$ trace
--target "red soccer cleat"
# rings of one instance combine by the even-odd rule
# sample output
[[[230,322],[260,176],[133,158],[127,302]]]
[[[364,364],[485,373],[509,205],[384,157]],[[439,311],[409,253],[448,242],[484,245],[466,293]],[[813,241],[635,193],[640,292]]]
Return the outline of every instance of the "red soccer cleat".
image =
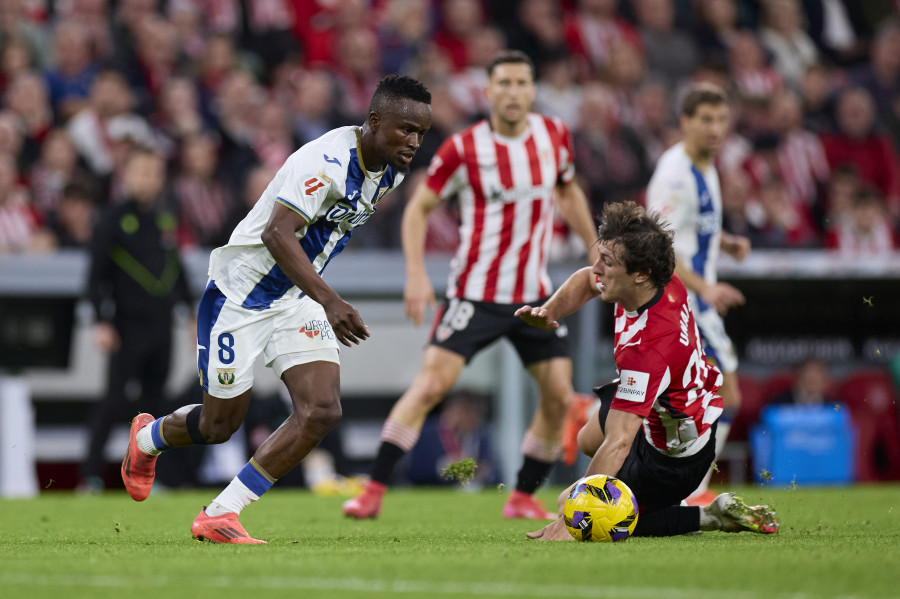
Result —
[[[266,541],[256,539],[249,536],[238,520],[237,513],[227,513],[220,516],[211,517],[206,514],[204,507],[191,525],[192,537],[200,541],[207,541],[215,543],[246,544],[266,544]]]
[[[143,501],[150,495],[155,476],[155,466],[158,456],[146,454],[138,448],[136,437],[137,433],[144,427],[152,423],[155,419],[152,415],[145,413],[140,413],[132,420],[126,454],[121,466],[121,476],[128,494],[136,501]]]
[[[579,450],[577,436],[579,432],[587,422],[588,412],[596,400],[594,396],[581,393],[575,393],[565,418],[562,442],[563,461],[566,465],[571,466],[575,463]]]
[[[356,497],[345,502],[342,507],[344,515],[358,519],[368,519],[377,517],[381,509],[383,497],[387,489],[387,486],[376,481],[370,480],[367,484],[364,491]]]
[[[558,517],[555,513],[545,510],[541,503],[532,495],[514,489],[503,508],[503,517],[507,519],[555,519]]]

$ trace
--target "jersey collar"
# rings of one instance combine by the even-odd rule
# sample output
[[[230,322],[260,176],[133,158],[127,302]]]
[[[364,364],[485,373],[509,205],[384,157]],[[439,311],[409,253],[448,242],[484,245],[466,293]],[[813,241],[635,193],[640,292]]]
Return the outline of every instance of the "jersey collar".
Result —
[[[358,126],[355,130],[357,141],[357,159],[362,170],[366,177],[372,180],[380,180],[389,166],[386,164],[384,169],[380,173],[372,174],[367,169],[364,163],[361,147],[361,136],[360,129]]]

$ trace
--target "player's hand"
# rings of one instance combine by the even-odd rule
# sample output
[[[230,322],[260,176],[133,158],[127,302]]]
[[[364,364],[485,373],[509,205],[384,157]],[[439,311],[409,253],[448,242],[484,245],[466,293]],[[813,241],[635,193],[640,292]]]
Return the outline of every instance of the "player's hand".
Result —
[[[731,308],[745,304],[746,300],[742,292],[734,287],[726,283],[718,283],[708,286],[700,295],[704,302],[715,308],[718,313],[724,315]]]
[[[404,300],[406,317],[413,321],[415,326],[421,325],[424,320],[426,307],[434,309],[436,302],[433,287],[426,273],[407,277],[404,289]]]
[[[518,317],[525,321],[528,325],[547,330],[554,330],[559,328],[560,324],[556,319],[554,319],[544,307],[534,307],[527,305],[520,308],[515,312],[514,316]]]
[[[117,332],[113,325],[103,322],[95,324],[94,333],[95,344],[97,348],[104,352],[113,352],[119,349],[121,341]]]
[[[720,245],[723,251],[730,255],[737,261],[743,261],[749,254],[751,250],[751,241],[746,237],[735,235],[723,235]]]
[[[361,341],[367,339],[370,335],[369,330],[354,307],[338,297],[327,304],[323,304],[327,318],[338,341],[349,348],[353,344],[358,345]]]
[[[574,541],[574,537],[569,533],[562,518],[559,519],[539,530],[527,533],[527,537],[531,539],[536,539],[542,541]]]

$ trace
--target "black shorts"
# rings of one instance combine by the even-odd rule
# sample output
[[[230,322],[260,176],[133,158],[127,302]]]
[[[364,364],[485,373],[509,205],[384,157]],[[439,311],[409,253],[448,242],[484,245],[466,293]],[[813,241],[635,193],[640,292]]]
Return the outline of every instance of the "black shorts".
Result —
[[[713,423],[710,438],[704,447],[694,455],[678,458],[662,454],[648,443],[641,429],[636,436],[630,451],[616,477],[623,481],[632,490],[639,505],[641,513],[651,513],[663,508],[678,504],[687,497],[699,486],[715,458],[715,439],[717,423]],[[605,424],[615,390],[615,386],[605,385],[595,391],[602,401],[598,416],[601,428],[605,435]]]
[[[479,351],[501,337],[506,337],[514,346],[524,365],[559,357],[569,357],[569,347],[566,328],[564,324],[554,331],[549,331],[530,326],[514,315],[517,309],[527,304],[496,304],[455,298],[443,302],[435,317],[430,338],[432,344],[461,355],[467,362]],[[533,305],[540,305],[545,300],[540,300]]]

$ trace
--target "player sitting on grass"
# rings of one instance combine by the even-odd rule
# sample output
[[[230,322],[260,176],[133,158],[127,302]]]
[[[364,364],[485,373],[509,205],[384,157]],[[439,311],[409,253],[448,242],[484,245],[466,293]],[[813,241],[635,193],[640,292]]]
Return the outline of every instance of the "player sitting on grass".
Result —
[[[634,536],[669,536],[704,530],[776,532],[778,525],[767,506],[749,507],[731,493],[720,494],[708,507],[683,507],[679,504],[696,488],[714,460],[716,421],[722,410],[722,398],[717,394],[722,378],[720,371],[706,360],[683,283],[674,274],[675,259],[671,234],[657,214],[649,215],[632,201],[605,205],[599,230],[599,258],[593,266],[576,271],[541,307],[523,306],[515,314],[531,325],[552,330],[559,326],[559,319],[572,314],[596,296],[615,305],[614,357],[619,379],[598,391],[602,403],[597,416],[589,419],[578,435],[579,448],[592,458],[585,475],[608,474],[623,480],[636,495],[640,514]],[[561,518],[528,537],[546,540],[573,540]],[[560,496],[561,506],[571,487]]]

